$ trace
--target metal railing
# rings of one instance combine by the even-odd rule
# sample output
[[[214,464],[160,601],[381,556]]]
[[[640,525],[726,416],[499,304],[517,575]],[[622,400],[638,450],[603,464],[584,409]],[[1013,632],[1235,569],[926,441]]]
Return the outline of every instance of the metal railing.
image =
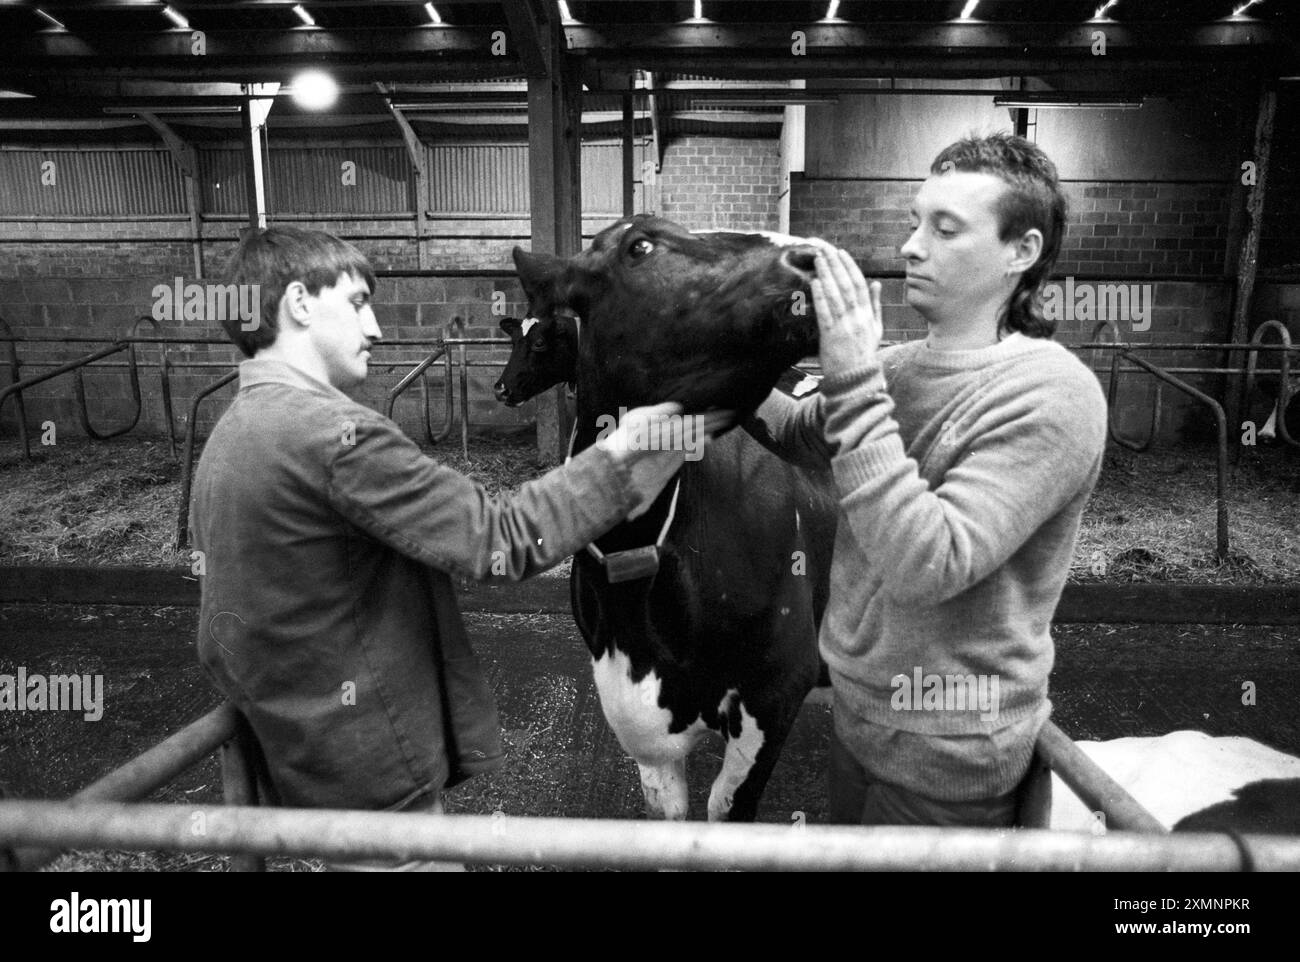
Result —
[[[246,758],[237,758],[248,748],[247,733],[236,738],[245,725],[236,708],[227,703],[186,726],[165,740],[73,795],[64,805],[73,806],[94,803],[139,801],[165,786],[219,748],[223,751],[223,781],[228,789],[227,801],[247,803],[256,787],[235,785],[235,775],[250,776],[252,766]],[[20,848],[26,840],[14,837],[7,857],[0,851],[0,866],[7,862],[10,869],[35,870],[57,858],[63,847]],[[232,775],[228,782],[224,776],[228,765]],[[22,806],[30,803],[2,803]]]
[[[1118,361],[1122,358],[1136,365],[1162,382],[1169,384],[1208,407],[1215,422],[1217,447],[1216,452],[1216,557],[1221,561],[1229,557],[1229,536],[1227,493],[1227,420],[1223,407],[1216,400],[1177,377],[1169,371],[1136,356],[1130,347],[1121,340],[1118,329],[1112,321],[1100,321],[1093,330],[1094,343],[1108,329],[1112,334],[1112,340],[1098,342],[1100,346],[1108,346],[1113,350],[1110,382],[1108,388],[1108,429],[1113,440],[1130,450],[1143,451],[1149,447],[1158,426],[1161,406],[1159,385],[1156,390],[1151,434],[1145,442],[1135,443],[1121,437],[1116,430],[1113,420]]]
[[[8,324],[1,320],[9,343],[10,363],[13,381],[0,391],[0,410],[11,395],[15,397],[19,424],[19,432],[25,459],[30,460],[32,456],[26,422],[26,415],[22,391],[67,373],[75,375],[75,394],[80,422],[87,435],[93,439],[104,440],[124,434],[137,424],[142,410],[142,399],[135,345],[139,343],[164,343],[176,339],[140,338],[136,333],[141,323],[148,322],[158,328],[157,322],[150,315],[140,315],[132,324],[124,337],[114,340],[110,346],[58,365],[52,370],[25,378],[19,378],[21,363],[18,359],[15,344],[22,341],[55,339],[14,338]],[[107,432],[99,432],[91,424],[84,381],[84,369],[94,362],[126,351],[134,411],[131,420],[126,426]],[[164,409],[173,450],[175,446],[174,426],[170,417],[171,401],[168,365],[164,346],[159,363]],[[102,342],[104,338],[71,338],[56,339],[72,341],[88,340]]]
[[[199,407],[205,399],[238,378],[238,371],[234,370],[207,386],[197,393],[192,400],[186,427],[184,450],[181,465],[181,490],[178,503],[175,538],[175,544],[178,551],[188,546],[188,517],[192,491],[194,463],[194,450],[196,442],[196,429]]]
[[[69,848],[232,853],[232,871],[263,871],[266,856],[429,859],[477,863],[550,864],[575,868],[926,871],[943,870],[1184,871],[1300,870],[1300,837],[1224,834],[1172,835],[1049,721],[1036,744],[1039,776],[1051,769],[1117,832],[1099,835],[1045,830],[1042,819],[1014,830],[889,827],[796,826],[459,815],[423,815],[323,810],[258,808],[251,737],[243,718],[225,704],[66,801],[0,800],[0,868],[34,870]],[[220,746],[225,806],[130,804],[166,784]],[[202,832],[195,831],[195,812],[203,813]]]
[[[4,318],[0,316],[0,328],[8,344],[8,348],[11,385],[17,385],[21,379],[20,364],[17,354],[15,339],[11,328]],[[20,439],[24,450],[30,460],[30,448],[27,431],[25,406],[20,388],[10,389],[5,390],[15,396],[16,417]],[[0,391],[0,409],[2,409],[4,399],[9,395]]]
[[[1300,441],[1291,437],[1286,422],[1286,416],[1291,397],[1290,356],[1293,347],[1288,329],[1278,320],[1269,320],[1260,325],[1252,336],[1246,363],[1246,373],[1242,389],[1241,410],[1246,410],[1252,395],[1256,374],[1258,353],[1262,349],[1272,348],[1279,351],[1279,394],[1276,404],[1276,435],[1291,446],[1300,447]],[[1275,346],[1263,344],[1263,337],[1271,331],[1277,331],[1281,343]]]
[[[454,404],[452,358],[448,348],[448,343],[454,343],[452,331],[464,332],[464,319],[457,315],[445,330],[444,335],[433,352],[420,362],[389,391],[386,401],[384,414],[391,419],[396,400],[418,379],[421,387],[423,407],[423,420],[427,441],[435,446],[450,435],[454,421]],[[444,361],[444,424],[438,432],[433,432],[428,388],[424,373],[440,356]],[[468,378],[462,378],[462,409],[468,411]],[[467,436],[462,439],[466,458],[468,458]],[[467,419],[463,423],[463,434],[467,434]],[[462,365],[466,362],[462,348]]]
[[[142,344],[164,345],[158,361],[163,409],[173,457],[177,457],[178,442],[174,416],[171,374],[177,368],[231,368],[229,362],[176,360],[167,353],[166,344],[209,344],[230,346],[224,338],[152,336],[137,336],[138,325],[148,321],[157,328],[157,323],[150,315],[139,316],[126,336],[116,339],[90,335],[71,335],[55,337],[15,336],[6,321],[0,316],[0,341],[7,342],[11,382],[0,393],[0,406],[13,394],[17,409],[18,428],[25,458],[31,460],[23,390],[66,373],[74,373],[80,423],[89,438],[102,440],[123,435],[138,423],[141,411],[141,396],[135,346]],[[396,399],[419,379],[423,396],[425,432],[430,445],[446,441],[456,420],[452,348],[458,348],[462,453],[468,460],[469,408],[469,367],[500,367],[502,362],[469,360],[467,346],[511,346],[507,337],[464,337],[465,319],[457,315],[444,331],[444,336],[435,339],[411,338],[383,339],[378,345],[384,347],[434,347],[433,355],[417,363],[418,373],[410,371],[386,397],[385,415],[390,417]],[[86,366],[123,351],[128,353],[127,367],[135,413],[128,426],[107,432],[98,431],[92,426],[85,395],[83,372]],[[17,343],[111,343],[110,347],[56,365],[54,369],[23,380],[20,368],[34,364],[18,360]],[[438,357],[444,357],[444,425],[434,432],[428,390],[423,375]],[[100,368],[124,365],[100,364]],[[389,370],[403,362],[388,365]]]
[[[1177,374],[1216,374],[1243,375],[1242,400],[1243,410],[1255,387],[1259,352],[1277,353],[1280,358],[1277,434],[1287,445],[1300,446],[1286,428],[1286,408],[1291,398],[1290,353],[1298,349],[1281,323],[1268,320],[1257,329],[1249,343],[1142,343],[1142,352],[1177,350],[1245,351],[1244,367],[1158,366],[1134,353],[1138,346],[1123,341],[1115,323],[1103,320],[1094,328],[1091,341],[1073,349],[1093,352],[1088,365],[1100,374],[1096,351],[1111,350],[1106,387],[1109,437],[1118,445],[1137,452],[1148,451],[1157,436],[1163,409],[1162,384],[1168,384],[1209,408],[1216,427],[1216,557],[1226,559],[1230,550],[1227,490],[1227,417],[1218,401],[1179,378]],[[169,344],[229,344],[223,338],[138,336],[139,326],[146,321],[159,328],[152,316],[140,315],[126,334],[105,348],[56,366],[52,371],[22,379],[15,343],[45,341],[101,343],[106,339],[90,335],[70,335],[62,337],[16,337],[0,317],[0,340],[7,341],[12,382],[0,391],[0,409],[11,394],[15,399],[24,457],[31,457],[22,390],[64,374],[73,373],[80,422],[89,437],[103,439],[122,435],[138,423],[142,406],[135,344],[162,344],[158,362],[164,413],[173,458],[178,455],[170,376],[177,367],[226,367],[224,362],[173,360],[165,348]],[[400,338],[379,342],[386,346],[433,346],[434,350],[415,365],[387,394],[383,413],[391,418],[397,400],[418,381],[421,389],[425,437],[433,446],[448,439],[457,419],[453,364],[459,363],[459,399],[462,455],[468,460],[470,366],[499,366],[499,362],[470,362],[466,349],[471,346],[507,346],[512,342],[501,337],[465,337],[465,319],[457,315],[438,340]],[[125,350],[135,412],[128,426],[100,433],[91,424],[83,377],[85,367]],[[1125,438],[1115,423],[1120,374],[1147,373],[1157,380],[1146,439]],[[182,491],[178,508],[175,541],[178,550],[188,545],[186,532],[197,414],[200,402],[235,378],[233,371],[194,396],[186,424],[182,465]],[[438,431],[434,431],[426,373],[440,357],[444,363],[444,422]],[[1281,343],[1265,344],[1263,337],[1275,331]]]

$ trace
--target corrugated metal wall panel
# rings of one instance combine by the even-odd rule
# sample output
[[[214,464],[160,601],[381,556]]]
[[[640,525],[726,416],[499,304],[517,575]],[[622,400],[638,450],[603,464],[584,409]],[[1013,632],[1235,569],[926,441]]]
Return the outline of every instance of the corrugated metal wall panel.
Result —
[[[492,145],[443,144],[427,145],[427,162],[430,175],[431,210],[436,214],[473,213],[490,213],[528,217],[530,201],[528,149],[526,144]],[[589,215],[620,215],[622,208],[621,143],[589,143],[583,145],[582,168],[582,193],[584,214]],[[640,204],[641,188],[638,184],[636,196]],[[638,180],[641,151],[637,153]]]
[[[404,214],[412,209],[409,189],[411,170],[403,147],[368,146],[308,148],[310,147],[271,147],[268,198],[271,214],[353,213],[360,214]],[[204,212],[218,214],[243,214],[247,212],[246,189],[242,150],[238,148],[200,148]],[[355,184],[343,183],[343,163],[355,163]]]
[[[183,176],[166,150],[0,150],[0,213],[22,216],[116,216],[182,214],[186,212]],[[46,171],[52,172],[53,184],[47,182]],[[52,161],[53,169],[42,166]]]
[[[0,214],[61,216],[186,214],[184,178],[165,150],[89,151],[0,150]],[[312,147],[272,147],[268,197],[272,214],[401,214],[412,210],[410,168],[404,148],[396,146]],[[440,143],[426,146],[432,211],[436,214],[472,213],[527,217],[529,210],[528,145]],[[199,146],[198,151],[203,213],[242,216],[248,211],[242,149],[232,146]],[[582,185],[584,213],[589,216],[622,213],[620,142],[584,143]],[[55,162],[55,186],[41,186],[41,164],[48,160]],[[355,185],[343,184],[343,163],[356,163]],[[640,179],[641,148],[636,167]],[[642,189],[637,188],[638,210]]]
[[[494,213],[527,216],[529,209],[529,183],[528,148],[526,144],[492,145],[474,145],[439,143],[426,146],[426,162],[430,183],[430,209],[435,213]]]
[[[270,209],[278,214],[328,213],[395,214],[413,211],[410,195],[412,172],[404,147],[370,146],[315,148],[273,148],[270,152]],[[353,164],[351,184],[344,183],[345,164]]]
[[[582,156],[582,206],[585,215],[607,214],[611,216],[619,216],[622,212],[622,143],[609,144],[584,144]],[[639,153],[634,166],[635,177],[640,178]]]
[[[198,147],[202,209],[204,213],[242,215],[247,213],[246,189],[242,153],[239,148]]]

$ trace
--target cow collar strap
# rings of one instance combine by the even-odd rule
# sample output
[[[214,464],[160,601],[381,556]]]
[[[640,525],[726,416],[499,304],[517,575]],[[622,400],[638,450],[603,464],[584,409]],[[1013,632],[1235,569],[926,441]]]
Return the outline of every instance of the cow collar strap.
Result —
[[[587,544],[586,549],[593,558],[605,568],[607,578],[610,583],[624,582],[653,576],[658,571],[661,551],[675,517],[681,481],[679,476],[674,483],[674,489],[666,518],[655,543],[651,545],[608,553],[604,553],[593,543]],[[565,464],[571,460],[577,431],[576,421],[570,435]]]

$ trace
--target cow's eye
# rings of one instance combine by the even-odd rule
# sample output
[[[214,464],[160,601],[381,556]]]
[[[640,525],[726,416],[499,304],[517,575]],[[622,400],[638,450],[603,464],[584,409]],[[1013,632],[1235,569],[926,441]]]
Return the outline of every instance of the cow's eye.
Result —
[[[549,350],[549,345],[547,341],[543,340],[535,340],[530,345],[530,350],[535,353],[545,352]]]
[[[639,259],[648,255],[654,250],[654,245],[649,239],[641,238],[632,243],[628,251],[630,257],[634,259]]]

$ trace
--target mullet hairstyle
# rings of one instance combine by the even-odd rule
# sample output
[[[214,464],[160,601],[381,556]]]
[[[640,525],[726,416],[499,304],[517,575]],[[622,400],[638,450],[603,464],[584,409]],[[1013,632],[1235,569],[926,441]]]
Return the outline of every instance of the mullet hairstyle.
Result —
[[[1041,301],[1042,288],[1058,257],[1064,232],[1067,207],[1055,165],[1037,145],[1019,136],[1001,132],[983,137],[968,137],[945,148],[934,160],[929,171],[936,176],[948,170],[988,173],[1001,179],[1007,186],[996,204],[1000,241],[1007,242],[1036,227],[1045,239],[1038,260],[1022,274],[1000,321],[1000,328],[1038,338],[1052,338],[1057,324],[1044,316]]]
[[[354,246],[328,233],[287,227],[275,227],[247,233],[229,264],[227,272],[228,283],[259,285],[259,320],[252,330],[244,330],[238,317],[222,320],[223,329],[246,357],[252,357],[261,349],[274,344],[278,331],[278,309],[288,285],[295,281],[301,282],[310,295],[317,296],[321,289],[335,286],[342,275],[348,273],[366,282],[372,295],[376,286],[375,275],[365,256]]]

